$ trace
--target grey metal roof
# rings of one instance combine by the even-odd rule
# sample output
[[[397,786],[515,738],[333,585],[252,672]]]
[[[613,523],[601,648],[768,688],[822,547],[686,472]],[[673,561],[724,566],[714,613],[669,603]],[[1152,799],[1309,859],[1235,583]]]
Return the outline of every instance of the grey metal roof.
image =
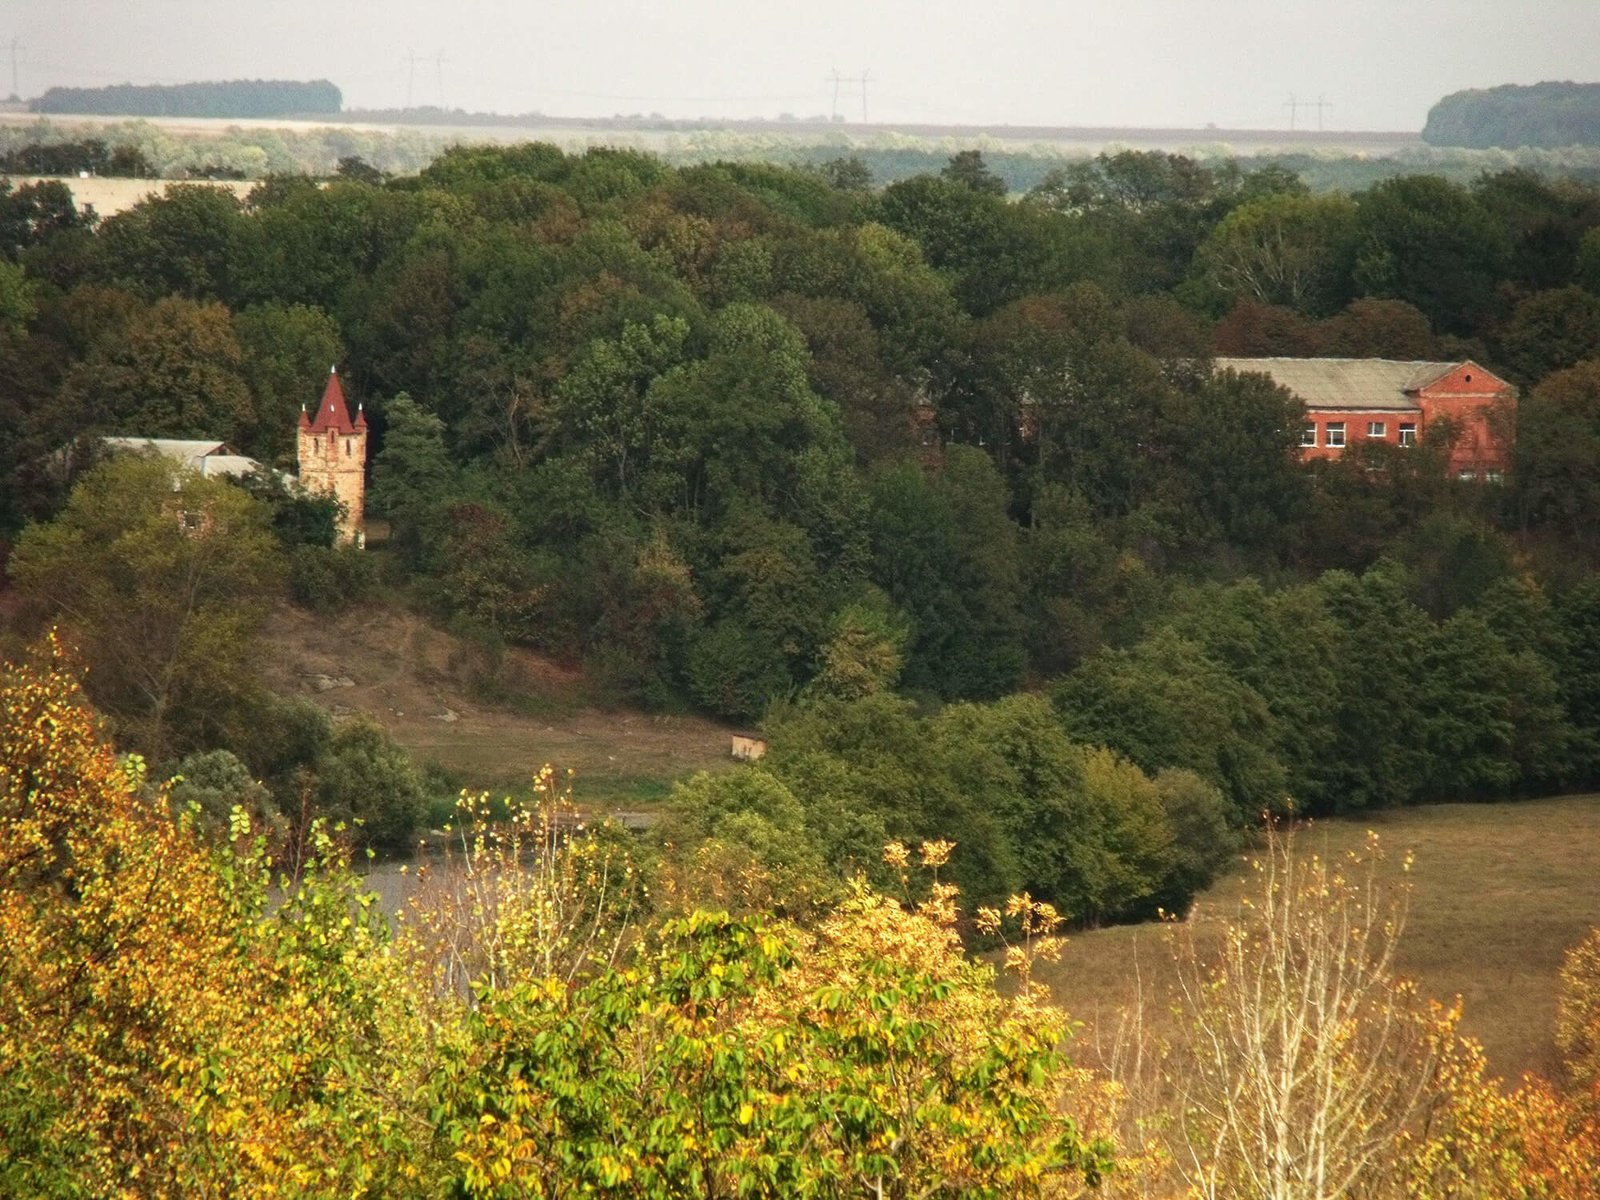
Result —
[[[102,442],[110,449],[150,452],[182,461],[189,465],[196,465],[196,460],[214,454],[231,454],[233,450],[224,443],[216,441],[136,437],[105,437]]]
[[[209,477],[222,476],[242,477],[260,469],[262,464],[246,456],[231,454],[212,454],[204,457],[198,464],[198,468],[202,474]]]
[[[129,451],[156,454],[175,461],[208,477],[227,476],[241,477],[262,468],[256,460],[237,454],[225,443],[216,441],[131,437],[102,438],[105,447],[113,451]]]
[[[1217,358],[1217,368],[1265,374],[1297,395],[1309,409],[1408,410],[1417,408],[1417,400],[1409,394],[1431,383],[1461,364],[1454,362],[1408,361],[1377,359],[1280,357],[1276,358]]]

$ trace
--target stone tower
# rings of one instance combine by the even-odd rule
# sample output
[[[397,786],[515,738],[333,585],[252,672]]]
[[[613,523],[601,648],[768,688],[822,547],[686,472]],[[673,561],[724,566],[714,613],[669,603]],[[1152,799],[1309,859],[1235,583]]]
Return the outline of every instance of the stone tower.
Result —
[[[314,420],[303,406],[299,421],[297,451],[299,481],[312,494],[332,494],[346,509],[339,523],[340,543],[364,546],[364,503],[367,426],[363,411],[359,407],[352,421],[335,366],[330,375]]]

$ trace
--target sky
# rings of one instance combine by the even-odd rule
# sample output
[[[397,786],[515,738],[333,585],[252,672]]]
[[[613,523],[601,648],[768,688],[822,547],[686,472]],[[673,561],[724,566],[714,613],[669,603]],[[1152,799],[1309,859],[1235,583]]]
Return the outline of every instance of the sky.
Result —
[[[243,78],[330,79],[342,88],[346,107],[417,105],[568,116],[658,113],[671,117],[830,116],[836,110],[850,122],[901,122],[1273,129],[1323,127],[1348,130],[1419,130],[1432,103],[1455,89],[1556,79],[1600,81],[1600,0],[806,0],[72,0],[0,0],[0,96],[11,90],[12,46],[20,95],[31,98],[49,87]]]

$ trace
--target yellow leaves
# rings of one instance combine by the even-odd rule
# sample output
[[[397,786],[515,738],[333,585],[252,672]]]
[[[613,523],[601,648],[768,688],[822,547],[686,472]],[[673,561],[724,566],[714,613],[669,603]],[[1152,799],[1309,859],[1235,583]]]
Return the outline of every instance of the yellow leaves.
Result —
[[[934,840],[923,842],[920,848],[921,865],[926,868],[935,870],[947,864],[951,853],[955,847],[955,843],[947,840]]]

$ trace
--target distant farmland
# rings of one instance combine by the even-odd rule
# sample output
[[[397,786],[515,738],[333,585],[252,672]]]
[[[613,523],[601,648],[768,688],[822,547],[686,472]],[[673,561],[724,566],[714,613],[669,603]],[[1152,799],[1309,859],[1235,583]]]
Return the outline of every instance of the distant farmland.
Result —
[[[872,147],[910,141],[957,147],[974,146],[1021,152],[1030,147],[1052,147],[1056,153],[1092,155],[1112,147],[1228,156],[1285,153],[1373,156],[1424,147],[1419,133],[1389,131],[1244,130],[1211,127],[1179,128],[842,123],[814,120],[752,120],[704,121],[639,118],[563,118],[535,114],[523,117],[445,112],[346,112],[335,120],[147,118],[146,123],[175,134],[219,136],[231,130],[285,129],[299,131],[344,127],[370,132],[431,134],[445,141],[549,141],[564,145],[622,143],[647,149],[672,149],[722,133],[799,144],[838,144],[845,153],[852,146]],[[129,118],[118,116],[58,115],[49,118],[53,128],[90,128],[128,124]],[[32,114],[0,112],[0,125],[25,125],[39,120]]]
[[[157,179],[138,179],[91,177],[62,179],[72,192],[75,205],[80,208],[91,205],[102,218],[130,209],[148,196],[158,194],[177,181]],[[187,181],[230,190],[241,198],[256,185],[250,181]],[[15,187],[42,181],[43,177],[29,176],[15,176],[10,178]]]

